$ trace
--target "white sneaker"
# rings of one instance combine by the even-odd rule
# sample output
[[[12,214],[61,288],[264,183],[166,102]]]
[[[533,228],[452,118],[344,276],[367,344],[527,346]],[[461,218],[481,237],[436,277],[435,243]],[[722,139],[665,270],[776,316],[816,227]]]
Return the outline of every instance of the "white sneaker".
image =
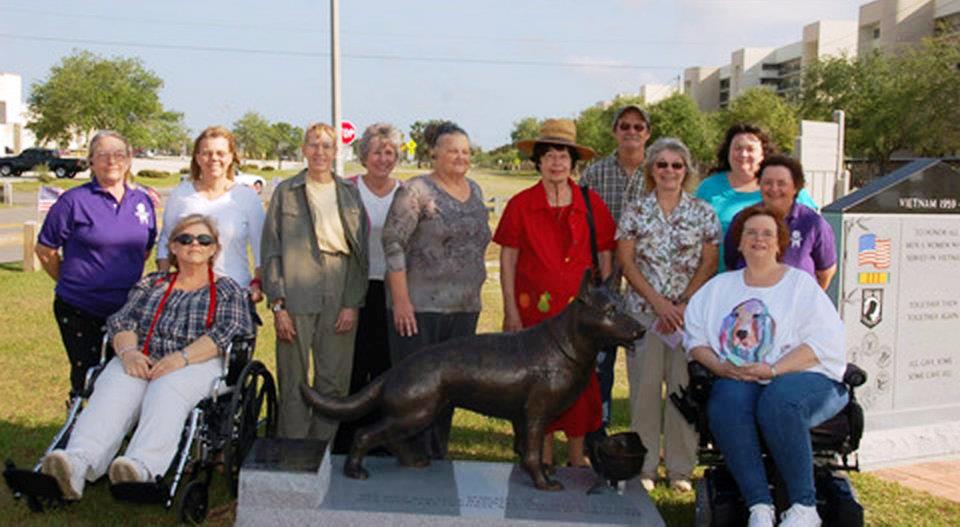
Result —
[[[820,527],[822,523],[821,519],[818,514],[815,506],[806,506],[799,504],[795,504],[782,514],[780,527]]]
[[[41,472],[55,478],[65,498],[69,500],[77,500],[81,498],[85,484],[86,465],[60,448],[52,451],[44,457],[41,463]]]
[[[126,483],[136,483],[149,481],[149,473],[145,467],[138,461],[124,456],[119,456],[111,463],[108,473],[111,484]]]
[[[653,491],[655,487],[655,480],[651,478],[647,477],[641,477],[640,482],[643,487],[648,493]]]
[[[750,514],[748,523],[748,527],[774,527],[775,523],[775,511],[773,505],[760,503],[750,507]]]

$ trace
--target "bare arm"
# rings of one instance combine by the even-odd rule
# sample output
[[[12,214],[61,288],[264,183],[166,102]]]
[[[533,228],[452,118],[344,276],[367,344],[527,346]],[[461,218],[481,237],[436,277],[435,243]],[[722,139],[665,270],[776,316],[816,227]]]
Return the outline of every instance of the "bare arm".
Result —
[[[220,353],[218,348],[214,341],[207,335],[202,335],[188,345],[179,353],[170,353],[165,356],[154,364],[150,369],[149,376],[151,380],[180,369],[192,364],[202,363],[217,357]]]
[[[825,290],[828,288],[833,277],[836,274],[837,268],[836,264],[822,270],[815,270],[816,279],[821,288]]]
[[[407,285],[407,279],[406,270],[400,271],[388,271],[386,274],[386,282],[391,294],[393,315],[395,327],[398,333],[402,336],[411,336],[417,334],[418,330],[415,315],[415,309],[411,302]]]
[[[42,267],[47,274],[56,282],[59,278],[61,259],[61,257],[58,250],[39,243],[35,245],[35,253],[40,261]]]
[[[689,283],[681,295],[684,300],[685,305],[696,291],[705,283],[716,274],[719,257],[719,245],[707,242],[703,246],[699,265]]]
[[[500,278],[504,309],[503,326],[503,331],[517,331],[523,328],[518,308],[515,299],[515,291],[516,269],[519,252],[517,248],[505,246],[501,248],[500,259]]]
[[[765,363],[756,363],[745,365],[742,368],[758,379],[763,380],[769,380],[777,376],[792,372],[799,372],[804,371],[820,363],[820,361],[816,354],[810,346],[806,344],[801,344],[779,359],[772,366]]]

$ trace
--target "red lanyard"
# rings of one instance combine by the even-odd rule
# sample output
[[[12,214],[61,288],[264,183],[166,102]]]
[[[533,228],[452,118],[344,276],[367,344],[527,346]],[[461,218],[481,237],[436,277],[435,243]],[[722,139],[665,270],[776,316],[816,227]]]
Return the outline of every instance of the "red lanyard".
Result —
[[[163,309],[172,291],[178,276],[178,271],[156,281],[154,286],[159,285],[163,281],[169,279],[169,283],[164,294],[159,303],[146,336],[143,351],[144,355],[149,356],[149,347],[155,327]],[[208,276],[210,292],[210,296],[205,326],[208,330],[212,325],[216,306],[216,291],[212,266],[208,266]]]

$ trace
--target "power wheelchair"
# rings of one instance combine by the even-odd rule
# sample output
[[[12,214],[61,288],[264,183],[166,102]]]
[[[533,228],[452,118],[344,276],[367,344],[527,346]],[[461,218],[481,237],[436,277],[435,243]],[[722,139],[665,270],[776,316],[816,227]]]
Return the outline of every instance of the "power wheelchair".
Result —
[[[158,476],[153,482],[111,484],[110,493],[117,499],[137,503],[162,503],[167,510],[172,507],[179,489],[183,486],[178,505],[178,517],[185,523],[201,523],[208,513],[208,488],[215,469],[222,466],[232,493],[236,496],[241,465],[257,437],[275,436],[277,411],[276,392],[273,376],[261,362],[253,359],[255,336],[234,339],[225,352],[223,370],[211,387],[210,395],[198,403],[190,413],[185,423],[177,453],[167,471],[168,477]],[[3,476],[15,499],[25,498],[27,506],[34,512],[42,512],[46,508],[63,506],[67,503],[55,479],[40,472],[40,461],[31,469],[18,468],[12,461],[7,460]],[[66,447],[75,422],[95,388],[95,381],[107,363],[109,345],[105,337],[101,352],[101,362],[87,371],[83,393],[71,393],[65,422],[40,459],[53,450]]]
[[[863,510],[845,473],[860,470],[856,454],[863,432],[864,420],[863,411],[855,396],[855,388],[867,382],[866,372],[853,364],[848,364],[843,380],[849,395],[849,404],[835,416],[811,430],[811,438],[814,457],[814,477],[817,494],[817,508],[824,526],[863,527]],[[699,433],[698,459],[700,464],[705,466],[704,476],[695,483],[695,526],[700,527],[728,527],[746,525],[749,513],[745,503],[719,449],[715,446],[710,432],[706,407],[715,378],[714,374],[698,362],[692,361],[689,365],[689,385],[670,395],[671,401]],[[771,457],[765,453],[764,460],[778,516],[790,506],[782,480],[778,474]]]

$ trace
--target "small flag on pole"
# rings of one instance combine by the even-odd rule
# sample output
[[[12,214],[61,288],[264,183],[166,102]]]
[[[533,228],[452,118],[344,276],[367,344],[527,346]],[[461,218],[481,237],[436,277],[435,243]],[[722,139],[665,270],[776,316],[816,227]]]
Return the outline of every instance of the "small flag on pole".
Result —
[[[64,191],[64,189],[46,186],[40,186],[38,190],[37,201],[37,212],[40,214],[46,214]]]

